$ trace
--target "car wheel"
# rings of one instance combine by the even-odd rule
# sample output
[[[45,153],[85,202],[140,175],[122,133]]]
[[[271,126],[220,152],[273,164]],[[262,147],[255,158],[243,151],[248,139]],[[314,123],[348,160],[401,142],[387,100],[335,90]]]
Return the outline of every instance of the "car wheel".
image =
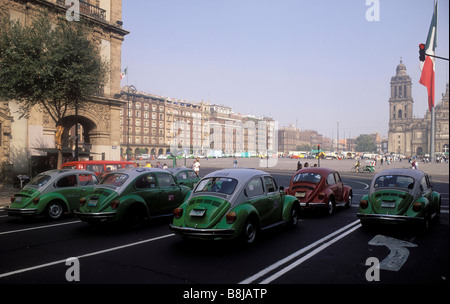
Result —
[[[293,206],[291,212],[291,217],[289,223],[288,221],[288,225],[291,229],[292,228],[296,227],[299,221],[299,212],[297,207],[295,206]]]
[[[346,209],[347,208],[351,207],[352,203],[352,199],[353,197],[352,192],[350,192],[348,197],[348,201],[345,205]]]
[[[128,228],[135,229],[139,228],[143,225],[145,220],[145,216],[144,211],[140,208],[136,206],[130,206],[126,212],[124,220],[125,224]]]
[[[64,212],[64,209],[62,204],[58,201],[51,201],[51,202],[47,204],[45,211],[45,216],[50,219],[55,220],[61,218]]]
[[[333,199],[331,198],[330,197],[328,203],[328,207],[327,211],[328,215],[330,215],[334,214],[335,210],[335,204]]]
[[[258,233],[258,228],[255,220],[250,218],[246,221],[242,234],[242,240],[247,244],[252,244],[256,241]]]

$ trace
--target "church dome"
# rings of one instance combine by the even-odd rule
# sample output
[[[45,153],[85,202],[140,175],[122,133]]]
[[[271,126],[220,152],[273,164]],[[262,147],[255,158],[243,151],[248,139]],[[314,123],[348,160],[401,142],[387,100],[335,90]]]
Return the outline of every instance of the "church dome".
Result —
[[[400,60],[400,64],[397,66],[396,71],[396,76],[403,76],[407,75],[406,72],[406,67],[402,62],[402,60]]]

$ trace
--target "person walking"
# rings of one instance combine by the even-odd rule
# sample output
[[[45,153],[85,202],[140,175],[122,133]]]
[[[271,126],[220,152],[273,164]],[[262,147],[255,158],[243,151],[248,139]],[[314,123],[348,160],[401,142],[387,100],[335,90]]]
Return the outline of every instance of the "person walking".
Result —
[[[194,171],[197,175],[198,177],[199,175],[199,173],[200,163],[198,159],[199,158],[197,158],[193,165],[193,169]]]
[[[233,166],[233,167],[237,167],[237,161],[236,157],[234,157]]]

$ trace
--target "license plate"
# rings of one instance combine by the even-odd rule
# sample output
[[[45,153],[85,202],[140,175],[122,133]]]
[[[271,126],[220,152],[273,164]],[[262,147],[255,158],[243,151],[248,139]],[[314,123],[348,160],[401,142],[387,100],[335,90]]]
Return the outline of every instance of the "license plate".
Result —
[[[394,208],[396,204],[395,202],[382,202],[381,205],[381,207],[386,208]]]
[[[191,209],[190,216],[199,216],[199,217],[203,216],[206,212],[206,210],[204,209],[193,209],[192,211]]]
[[[88,206],[96,206],[98,202],[98,200],[90,200],[88,204]]]
[[[21,196],[17,196],[19,197],[15,197],[15,201],[13,202],[20,203],[22,199],[22,197]]]
[[[304,192],[296,192],[295,195],[297,197],[304,198],[306,195],[306,193]]]

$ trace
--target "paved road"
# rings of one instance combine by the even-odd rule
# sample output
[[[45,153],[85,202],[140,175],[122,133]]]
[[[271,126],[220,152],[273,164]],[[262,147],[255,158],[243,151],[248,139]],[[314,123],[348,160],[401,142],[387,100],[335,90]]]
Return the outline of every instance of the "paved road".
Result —
[[[124,283],[135,284],[152,284],[146,288],[146,292],[169,292],[168,298],[182,301],[183,293],[207,288],[227,296],[228,289],[246,291],[255,288],[266,288],[271,296],[286,292],[291,295],[302,289],[298,284],[352,284],[377,285],[381,284],[436,283],[448,283],[449,245],[448,181],[436,183],[436,190],[443,194],[441,218],[428,234],[412,230],[362,230],[356,217],[357,203],[366,192],[371,176],[342,173],[344,182],[352,186],[355,194],[353,207],[340,209],[332,216],[313,214],[304,217],[295,230],[277,229],[266,233],[260,242],[250,247],[241,247],[229,242],[186,242],[171,234],[167,227],[168,221],[158,221],[136,231],[96,230],[72,217],[56,222],[35,219],[26,221],[7,217],[4,212],[0,212],[0,284],[29,284],[33,283],[50,284],[79,284],[66,280],[73,265],[67,258],[78,257],[81,284],[95,283],[110,284]],[[367,262],[369,258],[374,258],[381,262],[389,256],[392,248],[404,243],[413,244],[407,250],[406,260],[399,270],[393,271],[372,269]],[[291,172],[273,172],[278,184],[283,186],[288,183]],[[265,284],[291,284],[285,288],[273,290]],[[183,284],[172,289],[154,284]],[[234,285],[239,283],[264,284],[262,285]],[[387,245],[380,244],[380,239],[385,240]],[[214,169],[203,169],[205,173]],[[212,286],[208,284],[226,284]]]

